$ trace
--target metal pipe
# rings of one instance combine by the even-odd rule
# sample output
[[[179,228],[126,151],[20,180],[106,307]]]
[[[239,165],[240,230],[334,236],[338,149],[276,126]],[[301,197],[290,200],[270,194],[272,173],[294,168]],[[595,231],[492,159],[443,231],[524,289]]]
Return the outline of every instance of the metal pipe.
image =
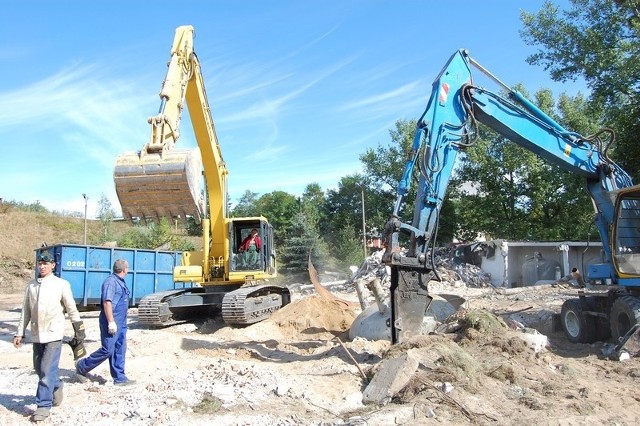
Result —
[[[367,284],[367,286],[372,292],[375,298],[380,314],[384,314],[387,310],[388,306],[384,302],[385,298],[380,279],[376,278]]]
[[[358,297],[361,308],[364,311],[367,307],[366,295],[364,293],[365,289],[364,287],[363,280],[359,279],[357,280],[356,280],[354,284]]]

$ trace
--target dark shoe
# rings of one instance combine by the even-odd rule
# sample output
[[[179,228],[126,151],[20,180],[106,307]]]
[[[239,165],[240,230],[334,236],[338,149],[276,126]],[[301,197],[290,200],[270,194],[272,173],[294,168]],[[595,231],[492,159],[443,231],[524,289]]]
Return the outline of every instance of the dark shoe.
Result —
[[[114,382],[114,385],[117,386],[129,386],[137,384],[135,380],[127,379],[126,381],[118,382]]]
[[[38,407],[32,416],[31,419],[32,422],[41,422],[45,420],[49,417],[50,413],[50,409],[45,407]]]
[[[60,382],[60,383],[59,387],[54,390],[53,395],[53,406],[60,406],[63,400],[63,382]]]
[[[89,381],[89,380],[85,373],[83,373],[79,370],[78,363],[77,361],[75,364],[76,375],[76,379],[81,383],[85,383]]]

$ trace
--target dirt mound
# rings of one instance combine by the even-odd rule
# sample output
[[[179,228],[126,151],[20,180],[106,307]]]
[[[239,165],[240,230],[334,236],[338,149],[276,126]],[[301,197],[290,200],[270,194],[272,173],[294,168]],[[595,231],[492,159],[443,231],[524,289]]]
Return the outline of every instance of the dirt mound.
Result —
[[[0,294],[7,294],[17,292],[22,292],[27,281],[34,276],[34,272],[31,266],[26,260],[2,255],[0,258]]]
[[[336,300],[329,300],[317,295],[312,295],[293,302],[278,310],[268,319],[240,330],[226,327],[215,333],[221,337],[231,333],[237,337],[239,330],[245,338],[257,341],[262,341],[266,339],[302,340],[325,339],[331,339],[337,336],[344,340],[348,339],[348,330],[357,315],[356,306]]]
[[[271,324],[279,330],[282,335],[289,338],[305,339],[326,337],[327,334],[344,338],[357,314],[353,305],[348,304],[338,300],[328,300],[320,296],[310,296],[289,304],[272,315],[265,323]]]

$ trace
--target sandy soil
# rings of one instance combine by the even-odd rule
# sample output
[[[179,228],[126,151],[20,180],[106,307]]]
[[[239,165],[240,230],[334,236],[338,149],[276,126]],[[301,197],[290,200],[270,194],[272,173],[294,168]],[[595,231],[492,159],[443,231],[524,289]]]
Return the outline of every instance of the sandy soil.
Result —
[[[91,373],[92,383],[79,383],[75,378],[71,350],[65,346],[60,365],[65,392],[64,404],[54,408],[46,424],[112,425],[126,422],[133,425],[215,424],[220,425],[331,425],[518,424],[568,425],[599,424],[634,425],[640,423],[640,396],[636,391],[640,374],[640,360],[613,361],[600,357],[601,343],[586,345],[569,344],[561,333],[553,331],[551,316],[558,311],[563,297],[557,289],[529,289],[502,295],[493,289],[455,289],[468,300],[459,318],[471,312],[491,313],[492,324],[464,328],[456,333],[422,336],[404,344],[392,346],[386,341],[348,340],[347,331],[360,306],[311,295],[301,296],[266,321],[244,328],[226,326],[218,319],[182,324],[162,329],[145,329],[137,323],[136,309],[130,309],[127,374],[138,381],[133,387],[113,387],[106,363]],[[37,379],[31,367],[31,344],[17,350],[10,344],[19,316],[21,294],[3,294],[0,305],[0,425],[29,424],[29,416],[35,408],[34,396]],[[420,362],[410,381],[385,405],[363,405],[363,392],[385,360],[409,355]],[[514,318],[511,313],[519,311],[518,321],[537,325],[549,338],[548,347],[537,353],[521,339],[522,331],[509,329],[499,318]],[[97,312],[83,312],[90,352],[99,346]],[[340,295],[342,299],[356,300],[354,293]]]

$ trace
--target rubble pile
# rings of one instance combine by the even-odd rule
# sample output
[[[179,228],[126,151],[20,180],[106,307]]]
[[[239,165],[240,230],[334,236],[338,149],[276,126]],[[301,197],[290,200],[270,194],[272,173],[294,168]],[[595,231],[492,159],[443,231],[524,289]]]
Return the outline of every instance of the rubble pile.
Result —
[[[491,287],[491,275],[474,265],[466,263],[456,262],[454,258],[449,258],[441,257],[436,259],[436,270],[442,281],[453,283],[461,281],[466,287],[477,288]]]
[[[434,252],[434,261],[437,275],[442,282],[457,287],[461,287],[480,288],[491,287],[491,275],[473,264],[466,263],[457,258],[453,250],[446,248],[437,248]],[[345,289],[353,289],[353,284],[360,280],[367,283],[372,281],[377,278],[381,282],[383,289],[388,290],[389,286],[389,274],[387,268],[382,262],[382,256],[385,250],[379,250],[366,258],[361,265],[344,284]]]

